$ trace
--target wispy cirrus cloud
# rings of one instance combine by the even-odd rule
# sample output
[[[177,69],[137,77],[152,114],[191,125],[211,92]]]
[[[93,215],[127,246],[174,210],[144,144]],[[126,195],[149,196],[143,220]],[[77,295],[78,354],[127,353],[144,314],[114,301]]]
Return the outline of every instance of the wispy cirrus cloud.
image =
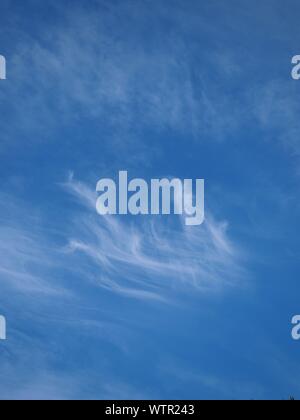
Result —
[[[280,141],[288,151],[299,157],[300,153],[300,144],[299,139],[300,129],[300,125],[298,116],[300,111],[300,107],[298,99],[297,86],[288,73],[286,80],[273,80],[262,86],[258,87],[249,94],[249,99],[253,106],[253,115],[263,132],[264,137],[273,142],[274,138]]]
[[[70,354],[83,339],[111,348],[123,355],[127,353],[127,339],[130,334],[129,325],[124,325],[117,317],[101,309],[101,303],[97,298],[86,300],[82,295],[82,290],[87,294],[95,288],[82,280],[85,287],[78,288],[73,282],[72,268],[80,273],[80,264],[65,258],[65,253],[61,245],[52,238],[50,226],[45,223],[28,204],[7,194],[0,194],[0,314],[7,318],[7,341],[0,343],[0,369],[2,373],[2,380],[0,386],[0,399],[48,399],[67,399],[87,397],[104,398],[108,393],[109,384],[119,380],[110,375],[110,382],[101,377],[93,378],[96,391],[92,394],[86,391],[91,381],[91,375],[83,374],[79,363],[73,370],[66,367],[63,371],[54,365],[60,362],[63,353],[68,358]],[[104,360],[102,368],[105,373],[107,368]],[[60,239],[66,237],[65,232],[61,232]],[[62,341],[62,336],[69,338]]]
[[[290,88],[288,50],[297,37],[297,19],[287,12],[285,5],[266,0],[255,7],[234,0],[231,7],[220,1],[201,2],[176,0],[150,1],[72,1],[72,9],[63,2],[47,2],[47,18],[40,20],[46,4],[30,0],[25,8],[9,1],[1,1],[1,39],[7,39],[8,78],[0,88],[1,137],[0,152],[5,151],[1,171],[3,189],[11,188],[12,194],[0,201],[0,313],[7,315],[9,339],[1,349],[0,368],[2,375],[0,397],[43,398],[104,397],[108,398],[167,397],[177,376],[179,396],[208,389],[215,395],[256,397],[267,389],[272,392],[276,386],[273,379],[262,389],[245,379],[251,369],[261,383],[265,378],[265,368],[254,369],[251,361],[261,353],[260,329],[264,337],[272,321],[262,314],[272,313],[279,295],[277,316],[285,317],[291,308],[284,304],[282,278],[289,278],[290,262],[281,272],[279,262],[290,249],[296,261],[293,242],[294,225],[290,232],[281,226],[289,224],[294,201],[286,202],[285,186],[270,193],[280,160],[267,159],[266,165],[259,159],[269,153],[267,138],[297,152],[299,144],[298,104],[295,84]],[[55,185],[70,167],[87,179],[109,163],[110,168],[133,165],[137,156],[156,173],[163,170],[181,175],[203,172],[211,185],[220,186],[218,203],[214,208],[219,217],[208,213],[205,225],[198,228],[186,228],[179,218],[101,218],[96,215],[94,185],[78,181],[71,175],[63,187],[78,202],[78,206]],[[247,278],[248,261],[236,236],[244,229],[252,232],[240,238],[254,258],[270,259],[268,272],[255,265],[255,281],[265,288],[272,279],[272,292],[261,296],[261,304],[251,296],[236,295],[239,305],[231,298],[211,300],[210,293],[239,288]],[[165,351],[165,361],[174,361],[169,372],[158,372],[157,361]],[[278,243],[278,252],[274,251],[274,238],[284,231],[287,239]],[[280,200],[285,202],[281,218],[276,217]],[[251,348],[248,360],[243,360],[245,348]],[[147,176],[139,160],[138,173]],[[258,182],[269,176],[272,184]],[[216,367],[216,356],[225,362]],[[41,218],[33,211],[32,206],[38,207]],[[161,159],[151,159],[154,153],[160,154]],[[215,331],[216,341],[207,339]],[[210,357],[199,357],[200,349]],[[253,350],[254,343],[258,343],[257,356]],[[229,375],[227,365],[236,367]],[[16,181],[8,186],[6,181],[12,178]],[[210,309],[214,316],[209,323]],[[284,335],[287,329],[277,331]]]
[[[160,42],[160,32],[141,42],[136,41],[143,31],[143,25],[149,25],[149,20],[155,22],[153,15],[147,7],[128,2],[122,5],[107,5],[97,14],[76,7],[70,12],[60,10],[61,16],[60,24],[52,28],[41,29],[40,37],[31,38],[29,34],[24,34],[23,41],[17,45],[10,59],[10,80],[0,92],[1,103],[14,114],[14,136],[38,134],[39,139],[50,137],[57,129],[57,118],[65,125],[78,122],[83,118],[89,118],[103,124],[120,137],[128,141],[135,134],[140,135],[140,130],[149,129],[159,132],[167,130],[199,140],[206,138],[223,139],[237,128],[237,118],[240,114],[240,108],[228,92],[220,95],[221,86],[210,79],[207,68],[224,66],[227,74],[238,70],[236,61],[223,52],[221,57],[218,50],[202,55],[203,64],[195,66],[191,58],[192,51],[188,43],[175,29],[183,22],[171,21],[172,31]],[[12,132],[9,121],[2,120],[1,127],[3,137],[10,140]],[[154,6],[159,17],[164,20],[168,12],[162,3]],[[204,23],[204,18],[199,14],[198,19]],[[124,16],[120,20],[119,12]]]
[[[49,238],[46,233],[37,214],[33,211],[20,200],[13,197],[13,196],[1,193],[0,216],[0,265],[1,285],[6,288],[29,296],[33,293],[38,293],[46,296],[60,294],[65,295],[67,292],[62,281],[53,274],[56,268],[61,265],[61,261],[55,245]]]
[[[244,82],[252,71],[258,72],[251,59],[249,71],[243,62],[250,59],[243,50],[234,52],[226,47],[202,45],[200,40],[199,50],[193,45],[195,28],[211,40],[218,35],[216,26],[206,22],[197,6],[190,26],[190,9],[186,10],[178,1],[169,23],[172,29],[167,34],[153,31],[152,36],[138,42],[143,27],[151,22],[156,25],[150,8],[128,2],[116,5],[100,3],[98,13],[76,7],[71,11],[66,12],[57,5],[61,18],[55,27],[40,29],[39,36],[32,38],[28,32],[16,46],[9,61],[10,76],[0,93],[1,113],[14,115],[13,132],[10,118],[4,118],[1,122],[2,142],[0,151],[12,146],[25,136],[36,142],[46,138],[53,139],[57,132],[57,119],[61,122],[60,128],[65,127],[70,123],[76,124],[86,118],[101,125],[102,132],[109,131],[109,141],[115,141],[120,145],[134,142],[135,146],[148,147],[139,138],[144,129],[159,133],[170,130],[174,133],[200,142],[205,141],[232,140],[255,121],[262,129],[272,124],[274,128],[273,138],[293,147],[294,151],[299,149],[297,140],[300,129],[297,122],[298,106],[289,83],[289,73],[270,75],[269,79],[265,78],[263,68],[259,77],[248,84]],[[168,16],[168,7],[160,3],[154,6],[158,17],[163,20]],[[95,142],[104,142],[104,135],[95,138]],[[249,20],[253,12],[243,10]]]
[[[63,186],[70,193],[84,206],[85,211],[78,213],[74,219],[74,228],[65,253],[69,254],[87,257],[89,262],[85,267],[85,277],[97,286],[118,294],[128,297],[151,300],[169,300],[171,290],[177,293],[190,293],[196,290],[203,292],[220,289],[225,286],[232,286],[238,284],[245,275],[242,265],[242,253],[228,236],[228,224],[224,222],[216,222],[210,215],[203,226],[195,228],[187,228],[178,217],[178,228],[170,225],[160,218],[148,218],[140,223],[136,224],[117,217],[108,216],[100,218],[95,211],[96,193],[84,184],[75,180],[71,177]]]

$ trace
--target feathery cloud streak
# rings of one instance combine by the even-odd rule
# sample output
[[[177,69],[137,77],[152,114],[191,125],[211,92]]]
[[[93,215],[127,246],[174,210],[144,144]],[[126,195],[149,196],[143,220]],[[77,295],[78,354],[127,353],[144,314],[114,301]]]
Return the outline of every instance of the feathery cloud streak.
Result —
[[[82,203],[88,211],[81,212],[75,219],[74,235],[79,235],[70,239],[66,253],[83,255],[89,258],[90,264],[89,280],[101,287],[125,296],[146,299],[167,300],[171,290],[182,293],[188,293],[193,290],[206,291],[217,289],[223,286],[237,284],[239,280],[245,276],[241,262],[241,253],[228,237],[228,225],[224,222],[218,223],[210,216],[202,227],[196,228],[187,228],[178,217],[179,229],[158,218],[147,217],[143,223],[136,224],[123,218],[109,216],[103,217],[91,214],[95,211],[96,194],[84,184],[76,181],[71,177],[64,187]]]

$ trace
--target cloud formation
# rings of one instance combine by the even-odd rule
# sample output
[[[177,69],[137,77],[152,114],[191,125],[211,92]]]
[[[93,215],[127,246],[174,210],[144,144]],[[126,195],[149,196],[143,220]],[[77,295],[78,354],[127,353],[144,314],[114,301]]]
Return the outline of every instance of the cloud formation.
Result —
[[[90,264],[88,277],[95,285],[127,297],[155,300],[168,300],[171,291],[178,293],[190,293],[196,290],[200,292],[216,290],[225,286],[237,284],[245,277],[241,262],[241,253],[228,237],[228,224],[224,222],[216,222],[210,215],[203,226],[191,228],[184,226],[183,219],[177,218],[178,226],[166,223],[163,217],[148,217],[140,223],[129,222],[123,218],[110,216],[100,217],[95,214],[96,193],[85,185],[70,178],[68,182],[64,184],[64,188],[77,198],[87,210],[76,215],[73,235],[66,250],[67,253],[87,256]]]

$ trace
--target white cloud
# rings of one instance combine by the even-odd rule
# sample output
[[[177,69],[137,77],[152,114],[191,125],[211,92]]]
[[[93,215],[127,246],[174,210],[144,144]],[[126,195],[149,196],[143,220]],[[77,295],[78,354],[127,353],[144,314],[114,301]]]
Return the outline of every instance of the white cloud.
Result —
[[[260,127],[263,129],[265,138],[271,142],[278,139],[288,151],[299,156],[300,152],[300,143],[299,139],[300,129],[300,125],[298,116],[300,111],[297,90],[294,81],[288,76],[286,81],[278,80],[273,80],[263,86],[256,87],[249,95],[249,101],[253,104],[252,109],[253,115]]]
[[[0,273],[2,286],[12,290],[29,296],[33,293],[37,293],[45,295],[63,295],[67,294],[66,288],[63,286],[62,281],[51,274],[55,267],[58,267],[61,263],[59,256],[55,247],[47,238],[41,226],[39,218],[22,203],[15,201],[13,197],[1,194],[0,217],[1,217],[0,236]]]
[[[150,18],[146,7],[139,7],[139,13],[132,13],[133,7],[129,4],[122,6],[123,19],[120,19],[115,7],[110,7],[101,13],[92,14],[86,11],[61,12],[62,24],[54,28],[48,27],[34,39],[24,35],[22,43],[17,47],[10,61],[10,78],[13,82],[6,85],[6,89],[0,92],[1,102],[14,114],[14,139],[18,130],[20,135],[35,133],[40,139],[49,136],[57,129],[57,118],[63,124],[76,123],[86,117],[97,120],[110,128],[110,133],[128,139],[141,129],[161,130],[170,129],[185,136],[201,139],[208,135],[218,139],[223,138],[236,128],[236,115],[239,109],[232,100],[231,95],[220,95],[220,85],[216,86],[212,80],[203,80],[203,68],[212,66],[212,62],[203,55],[204,63],[195,69],[189,57],[189,46],[185,42],[183,37],[173,31],[168,36],[164,36],[164,42],[159,42],[160,34],[153,33],[150,39],[141,39],[141,25]],[[12,141],[10,121],[2,121],[2,136]],[[226,62],[226,69],[237,68],[223,52],[222,62]],[[164,18],[164,7],[158,7],[157,12]],[[112,27],[117,28],[117,32],[112,31]]]
[[[132,297],[149,300],[168,300],[170,296],[170,291],[178,293],[190,293],[194,290],[204,291],[219,290],[224,286],[238,284],[245,275],[241,262],[241,253],[228,237],[228,223],[218,223],[210,216],[202,227],[190,228],[185,227],[183,221],[178,218],[178,228],[172,227],[161,218],[154,218],[140,219],[138,223],[132,223],[120,218],[108,216],[102,218],[91,213],[95,211],[96,194],[85,185],[72,179],[63,186],[85,206],[90,205],[90,211],[77,214],[73,234],[65,251],[68,254],[88,257],[90,263],[88,272],[85,265],[85,276],[96,285],[127,297]]]

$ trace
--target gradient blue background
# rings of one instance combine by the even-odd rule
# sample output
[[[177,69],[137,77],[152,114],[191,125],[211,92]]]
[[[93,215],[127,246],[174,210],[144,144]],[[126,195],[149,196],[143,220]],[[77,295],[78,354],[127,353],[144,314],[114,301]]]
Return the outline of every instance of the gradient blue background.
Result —
[[[297,0],[208,0],[16,1],[0,0],[0,53],[7,58],[7,81],[0,81],[0,311],[7,318],[8,340],[0,343],[0,398],[45,399],[147,399],[251,399],[300,397],[300,344],[291,339],[291,318],[300,312],[299,283],[300,83],[291,79],[291,57],[299,53],[299,28],[300,6]],[[203,226],[186,230],[178,218],[117,218],[108,221],[97,216],[93,204],[96,182],[103,177],[116,178],[118,171],[126,169],[132,177],[149,179],[166,176],[206,179],[206,222]]]

